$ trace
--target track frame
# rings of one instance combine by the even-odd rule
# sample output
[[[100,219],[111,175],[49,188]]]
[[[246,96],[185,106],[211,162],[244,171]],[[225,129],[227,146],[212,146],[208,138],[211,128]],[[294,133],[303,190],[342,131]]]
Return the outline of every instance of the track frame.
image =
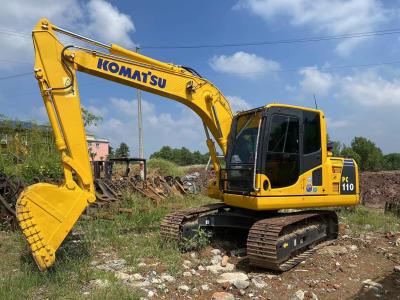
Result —
[[[194,236],[199,229],[212,229],[216,228],[241,229],[247,231],[247,255],[250,265],[257,267],[270,269],[278,271],[287,271],[314,253],[315,246],[330,240],[336,239],[338,235],[338,219],[335,211],[325,210],[308,210],[291,213],[281,213],[274,211],[256,212],[226,205],[222,203],[216,203],[194,208],[179,210],[166,216],[161,224],[161,234],[164,238],[177,241],[179,243]]]

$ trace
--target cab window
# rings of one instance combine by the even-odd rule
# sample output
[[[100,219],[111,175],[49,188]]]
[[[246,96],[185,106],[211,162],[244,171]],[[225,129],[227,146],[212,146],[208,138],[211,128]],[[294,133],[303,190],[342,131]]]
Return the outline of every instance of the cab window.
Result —
[[[304,154],[308,154],[316,152],[321,149],[321,142],[320,121],[320,117],[319,113],[305,111],[303,114],[304,133],[303,152]]]
[[[299,118],[292,116],[274,114],[271,119],[266,158],[266,174],[270,180],[272,188],[279,188],[289,186],[293,184],[297,181],[299,174]]]
[[[244,115],[239,117],[237,122],[233,147],[233,151],[231,157],[230,162],[234,164],[254,164],[256,148],[258,131],[259,124],[260,118],[260,113],[255,113],[253,114]]]

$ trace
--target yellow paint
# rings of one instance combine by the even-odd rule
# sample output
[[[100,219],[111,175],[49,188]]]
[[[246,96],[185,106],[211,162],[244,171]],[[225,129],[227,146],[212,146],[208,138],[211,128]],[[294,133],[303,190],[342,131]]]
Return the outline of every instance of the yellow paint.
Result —
[[[83,72],[125,85],[144,90],[179,102],[189,107],[199,116],[222,150],[223,154],[227,154],[227,141],[231,128],[233,117],[229,102],[215,86],[207,80],[194,75],[187,70],[177,65],[161,62],[113,44],[109,50],[110,54],[75,48],[64,49],[64,45],[57,39],[54,30],[58,28],[45,19],[41,19],[32,32],[35,55],[35,74],[54,135],[57,148],[61,153],[64,175],[64,183],[60,186],[42,183],[35,184],[25,189],[18,199],[16,208],[19,224],[29,244],[35,259],[40,269],[44,270],[54,264],[56,251],[79,217],[87,206],[95,201],[93,181],[81,111],[76,71]],[[343,166],[343,159],[330,157],[326,150],[322,152],[323,186],[318,188],[318,192],[311,196],[305,192],[305,181],[312,171],[303,174],[293,186],[284,188],[263,190],[261,184],[269,179],[264,175],[258,173],[255,180],[258,191],[246,196],[223,194],[219,188],[219,178],[209,181],[209,196],[223,200],[226,204],[256,210],[269,210],[273,209],[349,205],[358,204],[358,174],[356,174],[357,196],[342,196],[337,193],[337,185],[340,181],[340,172],[336,171]],[[165,80],[165,87],[144,80],[138,81],[127,75],[128,68],[141,74],[153,75]],[[217,172],[220,168],[213,141],[207,138],[206,142],[212,157],[214,168]],[[321,111],[321,117],[321,144],[326,146],[326,130],[324,117]],[[316,110],[286,105],[274,105],[265,105],[265,109],[275,106],[294,108],[312,111]],[[105,69],[97,65],[106,60],[109,67]],[[119,69],[125,72],[116,71],[115,63],[119,65]],[[112,63],[115,72],[110,72]],[[73,86],[69,86],[73,80]]]

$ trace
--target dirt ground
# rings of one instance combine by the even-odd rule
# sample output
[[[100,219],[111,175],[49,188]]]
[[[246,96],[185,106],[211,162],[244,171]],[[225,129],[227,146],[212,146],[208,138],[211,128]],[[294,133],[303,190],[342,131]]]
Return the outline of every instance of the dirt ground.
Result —
[[[160,220],[167,211],[162,207],[153,207],[149,201],[149,209],[127,217],[123,215],[112,221],[82,221],[79,227],[90,243],[72,239],[65,243],[65,258],[59,257],[56,269],[44,275],[37,271],[24,242],[18,235],[0,231],[0,254],[4,259],[0,271],[0,298],[19,299],[21,295],[27,299],[112,299],[121,294],[120,299],[255,299],[287,299],[292,300],[315,299],[400,299],[400,219],[395,216],[389,216],[379,213],[387,199],[397,199],[400,191],[400,172],[387,172],[371,173],[361,174],[361,182],[363,202],[370,208],[351,212],[339,211],[341,221],[339,238],[322,247],[302,263],[287,272],[279,273],[251,267],[245,254],[236,255],[240,247],[224,247],[218,242],[196,252],[180,253],[158,241]],[[198,204],[198,199],[192,199],[193,203],[186,203],[190,198],[179,198],[177,203],[170,203],[169,210],[177,204],[191,206]],[[221,266],[221,259],[227,260],[225,268]],[[85,251],[88,255],[79,260]]]
[[[162,281],[165,270],[162,263],[148,259],[141,263],[139,273],[142,278],[142,283],[151,282],[141,288],[148,295],[147,299],[211,299],[216,292],[226,292],[235,298],[215,298],[219,299],[367,299],[400,299],[400,270],[396,271],[394,267],[400,265],[400,233],[393,234],[374,233],[362,233],[357,237],[347,234],[342,234],[339,239],[326,245],[320,249],[311,257],[290,271],[279,273],[261,269],[255,269],[249,265],[246,256],[240,257],[231,256],[229,252],[223,249],[214,248],[210,246],[198,253],[193,252],[184,254],[183,268],[185,272],[175,277],[172,282]],[[222,258],[226,253],[229,257],[228,264],[233,264],[233,269],[227,270],[221,268],[217,273],[211,270],[213,265],[212,261],[217,256],[212,253],[220,249]],[[224,273],[233,273],[239,278],[245,276],[244,281],[249,285],[244,288],[237,287],[237,282],[218,282]],[[114,260],[106,259],[96,259],[97,267],[101,268]],[[120,273],[121,269],[117,269],[110,272]]]
[[[364,172],[360,174],[360,179],[361,201],[368,207],[379,209],[384,209],[386,201],[393,201],[400,202],[400,171],[382,171],[378,172]]]

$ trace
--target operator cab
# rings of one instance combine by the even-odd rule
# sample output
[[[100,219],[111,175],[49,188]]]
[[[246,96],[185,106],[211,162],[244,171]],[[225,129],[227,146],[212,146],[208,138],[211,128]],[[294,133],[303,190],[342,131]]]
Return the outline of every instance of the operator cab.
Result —
[[[222,190],[229,193],[241,193],[245,194],[259,190],[261,186],[256,186],[256,174],[263,174],[270,180],[263,182],[263,190],[288,187],[296,183],[300,175],[322,164],[321,129],[321,112],[317,110],[291,106],[268,105],[268,106],[240,113],[234,119],[228,145],[228,150],[226,162],[226,168],[221,175]]]

